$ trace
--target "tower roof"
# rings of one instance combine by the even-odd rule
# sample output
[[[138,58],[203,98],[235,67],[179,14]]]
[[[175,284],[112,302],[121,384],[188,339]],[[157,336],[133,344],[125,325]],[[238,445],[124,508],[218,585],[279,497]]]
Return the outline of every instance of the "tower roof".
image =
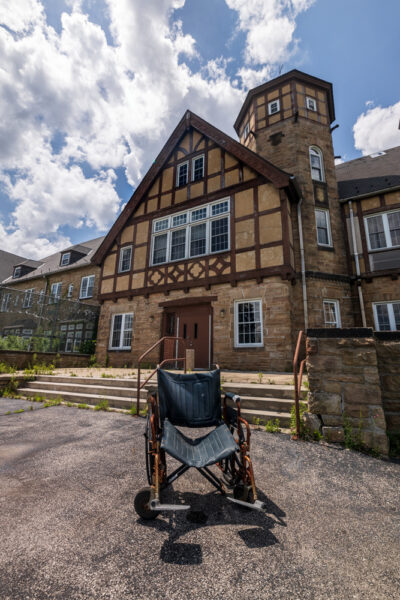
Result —
[[[332,123],[335,119],[335,115],[333,95],[333,87],[331,83],[316,77],[307,74],[298,70],[294,69],[261,85],[249,90],[238,116],[234,124],[235,131],[239,136],[239,128],[245,114],[249,107],[250,103],[255,96],[268,90],[273,89],[277,86],[283,84],[288,81],[294,80],[319,87],[327,92],[328,107],[330,123]]]

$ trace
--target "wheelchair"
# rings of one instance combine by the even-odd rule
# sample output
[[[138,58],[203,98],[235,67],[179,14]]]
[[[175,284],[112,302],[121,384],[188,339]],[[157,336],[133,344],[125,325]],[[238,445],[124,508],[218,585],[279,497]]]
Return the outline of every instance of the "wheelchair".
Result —
[[[228,392],[223,393],[223,407],[221,402],[220,370],[183,374],[176,374],[157,368],[158,388],[148,390],[148,408],[145,432],[145,452],[148,487],[143,488],[136,494],[134,502],[135,510],[140,517],[147,520],[155,519],[161,511],[178,511],[190,509],[190,505],[161,503],[161,492],[192,467],[196,469],[202,476],[230,501],[248,508],[260,510],[264,509],[264,504],[258,500],[250,452],[250,428],[248,422],[241,416],[239,396]],[[216,427],[210,433],[194,439],[186,436],[176,427],[203,428]],[[167,474],[167,455],[171,456],[182,464],[172,472]],[[218,476],[209,467],[216,464]],[[227,400],[231,400],[235,408],[228,405]]]

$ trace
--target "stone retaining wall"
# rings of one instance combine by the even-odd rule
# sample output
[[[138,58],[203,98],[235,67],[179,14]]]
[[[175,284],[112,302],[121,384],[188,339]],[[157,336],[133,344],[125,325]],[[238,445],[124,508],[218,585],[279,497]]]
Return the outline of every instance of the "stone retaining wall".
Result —
[[[309,387],[309,395],[308,399],[310,412],[317,415],[321,422],[323,436],[327,441],[344,442],[345,427],[350,428],[355,440],[359,434],[365,447],[388,454],[387,420],[390,415],[388,408],[399,407],[400,388],[399,384],[400,339],[388,342],[373,336],[372,329],[360,329],[322,330],[307,330],[307,364]]]
[[[38,353],[23,351],[0,350],[0,363],[3,362],[19,370],[31,367],[34,361],[33,355],[35,354],[36,363],[54,364],[57,368],[88,367],[90,355],[85,354],[67,353],[36,352]]]

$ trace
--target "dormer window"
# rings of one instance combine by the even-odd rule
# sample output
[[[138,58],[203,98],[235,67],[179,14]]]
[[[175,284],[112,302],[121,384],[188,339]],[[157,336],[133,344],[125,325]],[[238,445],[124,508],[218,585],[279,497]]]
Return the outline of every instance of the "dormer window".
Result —
[[[306,97],[306,108],[309,110],[317,112],[317,104],[315,99],[311,97],[307,96]]]
[[[201,180],[204,176],[204,155],[203,155],[193,158],[192,163],[192,181],[196,181]]]
[[[177,166],[177,180],[176,184],[178,188],[179,187],[186,185],[188,181],[188,169],[189,163],[185,162]]]
[[[280,103],[279,98],[268,103],[268,113],[269,115],[273,115],[279,112],[280,110]]]
[[[323,158],[321,150],[315,146],[311,146],[309,149],[310,160],[311,172],[312,180],[324,182],[325,180],[324,170],[323,163]]]
[[[67,253],[63,253],[61,257],[61,263],[60,261],[61,266],[66,266],[70,264],[71,254],[71,252],[65,252]]]
[[[21,273],[22,269],[21,266],[14,267],[13,278],[17,278],[21,277]]]

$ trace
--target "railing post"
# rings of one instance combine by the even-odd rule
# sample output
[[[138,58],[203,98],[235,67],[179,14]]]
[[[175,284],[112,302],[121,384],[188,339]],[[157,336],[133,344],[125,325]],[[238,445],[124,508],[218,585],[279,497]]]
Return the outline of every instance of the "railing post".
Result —
[[[304,361],[302,361],[299,376],[297,371],[298,365],[298,361],[303,333],[303,331],[299,331],[296,347],[293,363],[294,386],[295,396],[295,405],[296,427],[296,433],[291,438],[296,440],[300,438],[300,415],[299,398],[301,390],[301,382],[303,371]]]

